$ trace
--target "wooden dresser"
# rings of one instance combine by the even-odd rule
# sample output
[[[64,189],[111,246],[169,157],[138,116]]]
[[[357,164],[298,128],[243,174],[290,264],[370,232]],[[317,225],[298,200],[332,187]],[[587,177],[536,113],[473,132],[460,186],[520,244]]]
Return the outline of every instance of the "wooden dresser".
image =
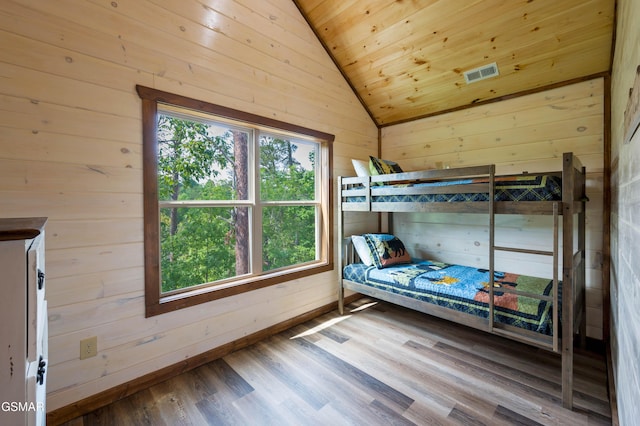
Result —
[[[46,383],[48,355],[48,334],[47,305],[45,294],[44,230],[46,218],[11,218],[0,220],[0,375],[0,424],[23,425],[44,425],[46,420]]]

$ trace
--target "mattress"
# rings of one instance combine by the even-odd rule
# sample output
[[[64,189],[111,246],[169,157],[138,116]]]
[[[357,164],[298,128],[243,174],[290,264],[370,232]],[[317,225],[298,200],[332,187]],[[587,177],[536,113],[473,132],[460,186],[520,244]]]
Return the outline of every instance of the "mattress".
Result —
[[[501,178],[495,178],[495,201],[554,201],[562,199],[562,183],[560,177],[549,175],[524,175],[515,177]],[[416,194],[403,194],[403,188],[423,188],[479,183],[487,183],[487,178],[483,179],[468,179],[438,182],[427,182],[376,186],[372,188],[371,202],[415,202],[419,203],[432,202],[456,202],[489,201],[489,193]],[[397,189],[397,194],[391,195],[375,195],[376,189],[390,188]],[[365,196],[353,196],[345,198],[347,202],[365,202]]]
[[[399,265],[381,269],[359,263],[347,265],[344,270],[344,279],[367,285],[375,288],[437,305],[483,318],[489,318],[489,270],[427,260],[413,259],[412,263]],[[548,335],[552,335],[552,302],[506,292],[501,289],[508,287],[531,294],[552,296],[553,288],[553,280],[495,271],[494,276],[494,321]]]

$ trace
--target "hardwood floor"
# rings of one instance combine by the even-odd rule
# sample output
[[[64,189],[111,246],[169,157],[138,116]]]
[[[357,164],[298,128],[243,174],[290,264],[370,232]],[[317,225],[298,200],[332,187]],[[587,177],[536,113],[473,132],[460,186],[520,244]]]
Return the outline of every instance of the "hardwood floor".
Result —
[[[342,317],[335,312],[325,315],[69,422],[67,426],[102,425],[412,425],[461,424],[465,425],[536,424],[588,425],[612,424],[607,394],[605,358],[601,355],[577,350],[574,383],[574,411],[563,409],[560,402],[560,359],[558,355],[371,299],[361,299],[349,306],[348,314]]]

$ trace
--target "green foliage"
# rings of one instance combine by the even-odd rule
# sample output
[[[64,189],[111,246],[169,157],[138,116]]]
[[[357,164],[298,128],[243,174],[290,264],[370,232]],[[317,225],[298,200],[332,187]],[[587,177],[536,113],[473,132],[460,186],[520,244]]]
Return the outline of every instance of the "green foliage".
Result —
[[[234,163],[234,139],[230,130],[221,135],[213,135],[209,126],[205,124],[161,115],[158,125],[158,188],[160,200],[237,200],[235,182],[238,174],[248,172],[236,169],[241,166]],[[244,245],[236,245],[236,210],[232,207],[181,207],[160,209],[161,259],[162,291],[164,292],[234,277],[236,273],[236,249]],[[316,206],[268,206],[263,209],[262,224],[262,268],[266,271],[315,260],[316,256]],[[310,150],[304,166],[295,154],[299,146],[287,140],[263,136],[260,140],[260,187],[261,199],[267,201],[302,201],[315,200],[315,152]]]
[[[232,141],[227,137],[209,135],[208,126],[204,124],[168,116],[160,115],[158,125],[158,191],[160,200],[178,200],[180,189],[199,185],[202,180],[217,176],[220,169],[224,169],[232,160]]]
[[[289,266],[314,260],[316,256],[315,225],[315,206],[272,206],[263,209],[263,227],[262,231],[263,251],[263,269],[266,271]],[[315,157],[310,158],[310,168],[305,168],[294,156],[298,146],[282,139],[263,137],[260,142],[260,183],[262,200],[276,201],[298,201],[315,199],[315,177],[313,160]]]
[[[294,156],[299,146],[293,144],[289,141],[280,139],[263,137],[260,142],[260,166],[261,200],[273,201],[313,200],[315,196],[315,179],[313,150],[310,156],[310,166],[305,168]]]
[[[311,261],[315,260],[316,256],[315,237],[315,206],[289,206],[287,207],[268,207],[263,210],[263,269],[266,271]]]

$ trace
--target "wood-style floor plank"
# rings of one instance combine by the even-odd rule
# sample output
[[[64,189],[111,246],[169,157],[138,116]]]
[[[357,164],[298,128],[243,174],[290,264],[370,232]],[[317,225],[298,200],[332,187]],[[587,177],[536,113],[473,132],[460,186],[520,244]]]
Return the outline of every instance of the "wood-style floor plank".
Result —
[[[543,425],[552,424],[607,425],[612,424],[607,392],[607,373],[604,355],[576,349],[574,411],[566,410],[561,406],[560,357],[555,354],[392,305],[364,298],[352,304],[344,317],[334,312],[310,321],[69,422],[65,426],[136,424],[141,425],[337,425]]]

